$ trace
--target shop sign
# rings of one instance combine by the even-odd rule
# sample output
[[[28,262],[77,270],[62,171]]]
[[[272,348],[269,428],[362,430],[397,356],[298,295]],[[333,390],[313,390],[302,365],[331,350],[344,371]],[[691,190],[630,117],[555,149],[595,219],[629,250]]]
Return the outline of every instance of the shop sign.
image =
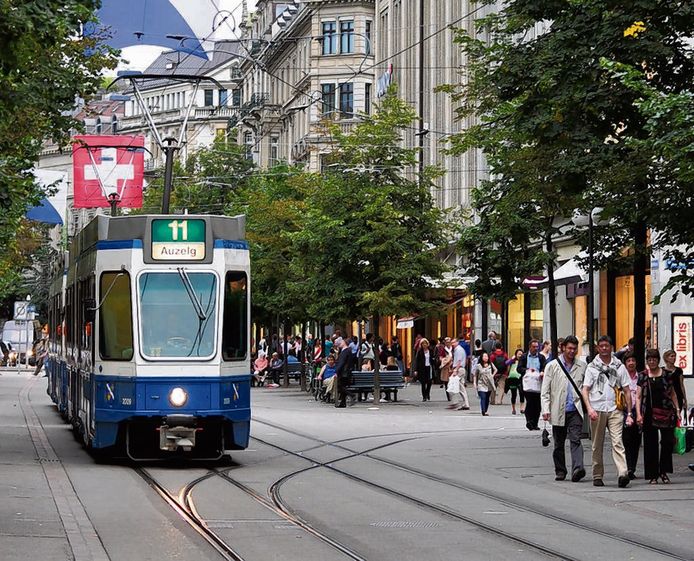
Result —
[[[672,346],[676,354],[676,360],[675,364],[683,370],[684,375],[694,375],[693,362],[694,358],[693,337],[693,315],[678,315],[672,314]]]

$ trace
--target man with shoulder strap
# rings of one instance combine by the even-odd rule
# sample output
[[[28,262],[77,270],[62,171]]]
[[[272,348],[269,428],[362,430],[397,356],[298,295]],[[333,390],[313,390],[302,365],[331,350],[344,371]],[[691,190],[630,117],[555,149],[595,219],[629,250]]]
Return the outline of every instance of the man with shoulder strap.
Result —
[[[574,335],[570,335],[563,340],[558,358],[549,362],[545,367],[541,393],[542,415],[543,420],[551,422],[554,441],[553,458],[555,470],[555,480],[562,481],[567,477],[565,454],[565,442],[568,434],[570,445],[572,470],[571,480],[578,483],[586,474],[583,458],[583,448],[580,440],[583,424],[583,411],[582,396],[579,391],[584,379],[586,364],[576,358],[578,347],[578,340]]]

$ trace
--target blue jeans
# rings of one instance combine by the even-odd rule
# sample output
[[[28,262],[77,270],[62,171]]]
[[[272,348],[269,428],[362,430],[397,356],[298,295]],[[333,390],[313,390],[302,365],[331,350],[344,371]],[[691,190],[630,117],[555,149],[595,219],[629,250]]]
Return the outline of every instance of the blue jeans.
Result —
[[[479,394],[481,412],[486,413],[488,409],[489,405],[490,393],[489,391],[479,391],[478,389],[478,396]]]

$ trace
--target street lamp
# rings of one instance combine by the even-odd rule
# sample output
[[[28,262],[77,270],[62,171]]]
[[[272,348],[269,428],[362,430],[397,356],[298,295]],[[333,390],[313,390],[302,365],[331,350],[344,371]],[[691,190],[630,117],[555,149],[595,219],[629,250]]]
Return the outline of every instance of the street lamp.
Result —
[[[587,337],[589,346],[588,355],[588,361],[592,360],[594,349],[595,340],[594,327],[594,264],[594,253],[593,240],[595,217],[601,214],[603,209],[600,207],[592,207],[586,215],[578,213],[575,214],[572,221],[577,227],[588,227],[588,282],[589,286],[588,299],[588,316]]]

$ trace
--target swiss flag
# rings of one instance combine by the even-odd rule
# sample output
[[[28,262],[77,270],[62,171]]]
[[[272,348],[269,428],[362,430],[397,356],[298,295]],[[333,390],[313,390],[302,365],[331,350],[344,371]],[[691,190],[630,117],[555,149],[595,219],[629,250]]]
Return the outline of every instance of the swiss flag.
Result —
[[[122,208],[141,208],[143,200],[144,154],[144,136],[79,135],[74,138],[73,147],[73,166],[74,208],[82,208],[109,207],[109,196],[117,195],[119,201],[118,206]]]

